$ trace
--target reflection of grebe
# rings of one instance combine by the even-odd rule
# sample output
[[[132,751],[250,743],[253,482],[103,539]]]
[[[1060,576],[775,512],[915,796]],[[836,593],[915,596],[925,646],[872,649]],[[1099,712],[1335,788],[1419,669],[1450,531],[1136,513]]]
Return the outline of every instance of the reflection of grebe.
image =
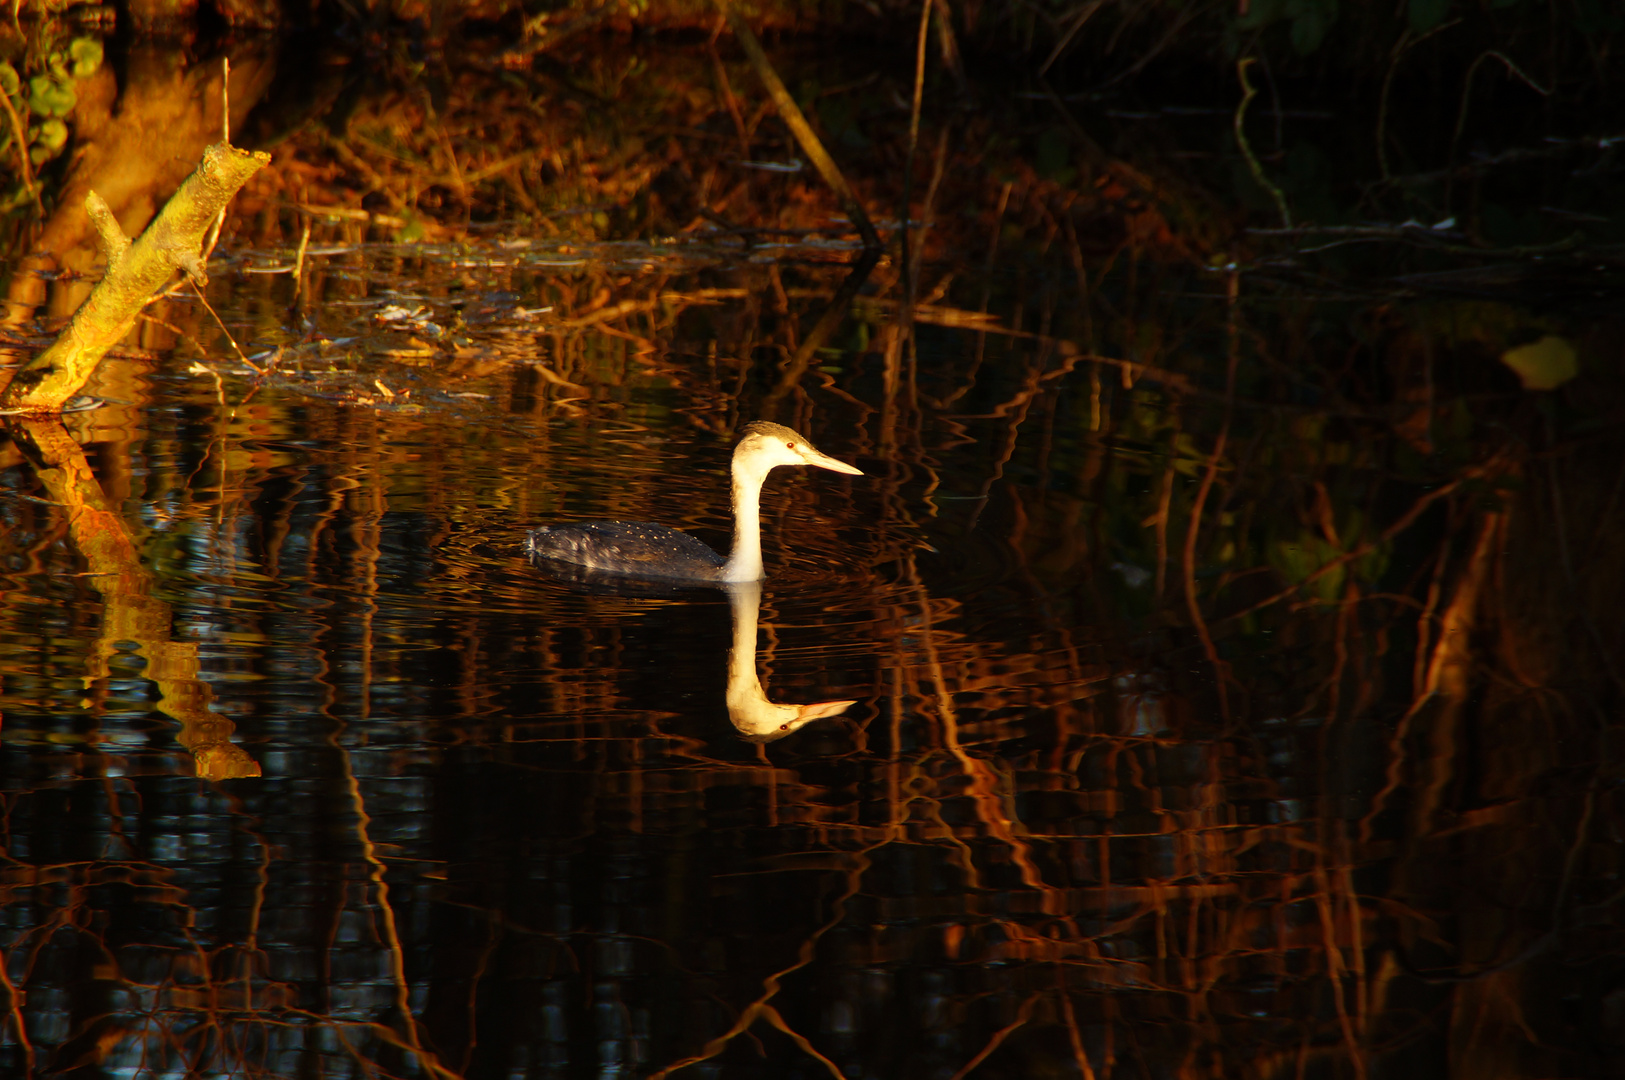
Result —
[[[689,534],[657,524],[598,521],[539,528],[530,532],[526,546],[533,556],[582,566],[595,571],[644,578],[722,582],[753,582],[764,577],[760,538],[760,491],[769,471],[780,465],[811,465],[846,474],[861,475],[860,470],[822,454],[796,432],[780,425],[760,421],[749,424],[732,457],[732,497],[735,521],[732,555],[726,560]]]
[[[769,742],[790,734],[813,720],[838,715],[857,702],[853,700],[836,700],[802,704],[775,704],[767,698],[756,669],[755,654],[762,589],[758,581],[750,581],[727,586],[734,623],[733,645],[730,651],[726,702],[731,721],[744,737],[754,742]]]

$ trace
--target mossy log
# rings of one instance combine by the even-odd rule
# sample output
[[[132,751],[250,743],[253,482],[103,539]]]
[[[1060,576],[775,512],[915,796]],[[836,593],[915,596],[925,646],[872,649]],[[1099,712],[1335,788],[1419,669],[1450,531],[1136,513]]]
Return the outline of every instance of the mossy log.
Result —
[[[245,182],[271,160],[267,153],[250,153],[222,143],[207,147],[200,163],[134,243],[125,236],[103,199],[93,192],[86,199],[86,210],[96,227],[108,260],[107,272],[53,344],[17,373],[0,395],[0,409],[31,414],[57,413],[80,390],[107,351],[129,332],[148,301],[169,284],[179,269],[201,286],[206,281],[201,248],[212,225]]]

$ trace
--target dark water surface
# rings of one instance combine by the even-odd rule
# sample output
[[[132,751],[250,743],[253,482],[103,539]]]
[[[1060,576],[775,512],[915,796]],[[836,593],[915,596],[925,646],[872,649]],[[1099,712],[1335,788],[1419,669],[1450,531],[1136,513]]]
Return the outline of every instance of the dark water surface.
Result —
[[[106,364],[89,391],[106,402],[55,432],[17,425],[0,474],[0,675],[4,691],[0,897],[10,1008],[0,1062],[99,1076],[779,1077],[1618,1076],[1625,1008],[1619,905],[1619,757],[1602,697],[1564,699],[1531,670],[1521,687],[1437,646],[1475,607],[1462,590],[1484,545],[1551,567],[1550,529],[1420,518],[1427,539],[1385,538],[1369,571],[1240,615],[1293,580],[1290,559],[1265,563],[1247,524],[1325,480],[1282,550],[1374,536],[1450,477],[1417,473],[1346,404],[1276,395],[1276,427],[1196,386],[1179,412],[1169,386],[1059,347],[1049,327],[1068,300],[1036,288],[994,334],[921,317],[918,354],[888,342],[889,311],[864,308],[788,387],[785,366],[843,272],[824,257],[661,271],[642,249],[504,254],[494,246],[454,255],[358,247],[331,255],[311,286],[317,335],[298,332],[285,274],[219,278],[217,305],[265,379],[218,349],[207,364],[165,332]],[[865,476],[780,469],[764,494],[767,578],[758,608],[718,590],[620,592],[554,579],[525,562],[524,531],[540,523],[613,516],[678,525],[727,547],[727,461],[735,433],[758,416],[793,426]],[[746,737],[730,719],[730,649],[745,616],[760,618],[751,672],[773,703],[854,702],[775,741]],[[1235,424],[1194,573],[1213,641],[1231,676],[1222,682],[1183,600],[1185,521],[1223,424]],[[1174,333],[1223,362],[1226,278],[1196,275],[1165,287],[1189,321]],[[608,282],[646,307],[601,328],[582,301]],[[165,318],[202,335],[204,318],[176,303]]]

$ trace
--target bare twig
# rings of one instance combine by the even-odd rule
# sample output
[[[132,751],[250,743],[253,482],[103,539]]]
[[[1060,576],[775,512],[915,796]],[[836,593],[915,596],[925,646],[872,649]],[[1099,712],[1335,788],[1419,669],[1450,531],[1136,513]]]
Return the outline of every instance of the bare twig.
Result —
[[[917,274],[911,271],[910,227],[913,168],[917,149],[920,117],[923,99],[927,36],[932,5],[931,0],[922,0],[917,39],[915,72],[902,187],[902,211],[899,231],[904,279],[904,302],[900,310],[900,317],[906,321],[914,299],[912,287],[917,280]]]
[[[861,203],[845,181],[844,177],[773,68],[756,36],[728,0],[717,0],[739,43],[767,89],[780,115],[825,182],[835,194],[844,211],[857,230],[866,248],[878,248],[882,246],[879,236]]]
[[[1243,90],[1243,95],[1235,110],[1233,122],[1234,133],[1251,174],[1257,183],[1269,193],[1275,203],[1284,228],[1290,229],[1292,225],[1291,216],[1283,194],[1279,187],[1269,180],[1251,147],[1246,135],[1244,121],[1248,105],[1257,92],[1250,82],[1246,71],[1256,60],[1248,56],[1237,63],[1237,74]]]
[[[1227,724],[1231,718],[1226,683],[1230,677],[1228,666],[1219,656],[1198,602],[1195,579],[1195,555],[1204,506],[1220,468],[1233,417],[1233,402],[1239,355],[1239,343],[1236,324],[1239,276],[1233,271],[1228,278],[1228,297],[1230,321],[1225,405],[1222,423],[1208,465],[1189,513],[1189,521],[1182,554],[1182,564],[1187,608],[1209,661],[1214,666],[1221,715]]]
[[[1415,522],[1434,502],[1451,494],[1468,480],[1478,478],[1491,471],[1492,463],[1443,484],[1418,498],[1407,512],[1375,539],[1362,543],[1329,561],[1298,582],[1281,591],[1218,620],[1222,623],[1241,618],[1288,598],[1328,573],[1366,555],[1394,538]]]
[[[29,158],[26,129],[8,94],[0,89],[0,105],[3,105],[8,116],[13,132],[13,144],[16,150],[19,174],[26,190],[35,203],[36,210],[42,217],[44,213],[39,191],[35,183]]]

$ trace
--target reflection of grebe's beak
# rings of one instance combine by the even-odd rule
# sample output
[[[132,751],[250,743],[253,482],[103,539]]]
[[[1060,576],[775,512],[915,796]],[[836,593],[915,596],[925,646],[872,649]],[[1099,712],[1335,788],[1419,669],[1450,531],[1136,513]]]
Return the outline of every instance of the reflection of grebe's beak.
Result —
[[[853,700],[837,700],[803,704],[775,704],[768,702],[756,683],[755,690],[741,697],[730,694],[729,706],[730,718],[743,737],[752,742],[771,742],[791,734],[813,721],[839,715],[857,702]]]
[[[834,700],[801,705],[797,720],[798,724],[803,724],[815,720],[838,715],[857,702],[856,700]]]

